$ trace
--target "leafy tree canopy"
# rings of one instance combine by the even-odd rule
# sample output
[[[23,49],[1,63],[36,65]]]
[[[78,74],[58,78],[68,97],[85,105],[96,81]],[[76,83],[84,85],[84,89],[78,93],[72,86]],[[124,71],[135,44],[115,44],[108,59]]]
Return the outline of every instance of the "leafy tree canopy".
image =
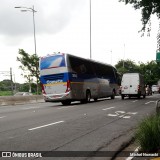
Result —
[[[142,31],[146,31],[146,25],[150,23],[150,18],[152,14],[156,14],[159,20],[160,18],[160,0],[118,0],[121,2],[125,2],[125,4],[132,4],[135,9],[141,9],[142,15],[142,25],[143,23]],[[150,27],[148,27],[147,31],[150,32]]]
[[[30,55],[23,50],[24,49],[19,49],[19,56],[17,57],[17,61],[21,62],[21,65],[18,67],[23,70],[24,73],[23,74],[24,77],[27,78],[27,79],[29,83],[32,82],[33,78],[36,78],[37,88],[37,94],[38,92],[39,75],[39,65],[38,60],[39,62],[39,58],[36,54]]]
[[[128,59],[126,60],[120,60],[115,66],[120,74],[122,75],[122,74],[130,72],[138,72],[139,71],[138,68],[137,64],[133,61]]]
[[[125,73],[132,73],[130,72],[134,73],[137,72],[142,74],[143,75],[145,79],[145,83],[150,85],[157,84],[157,83],[160,78],[160,64],[155,62],[156,61],[152,61],[145,63],[147,64],[140,62],[138,63],[140,64],[136,64],[134,61],[130,60],[120,60],[115,66],[120,74],[123,75]]]

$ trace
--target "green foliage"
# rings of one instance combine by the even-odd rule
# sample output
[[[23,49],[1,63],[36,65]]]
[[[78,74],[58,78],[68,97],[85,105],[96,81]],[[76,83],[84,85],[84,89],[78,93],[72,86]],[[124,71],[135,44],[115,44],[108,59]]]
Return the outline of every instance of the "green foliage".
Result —
[[[149,24],[149,27],[147,29],[148,32],[150,32],[151,29],[150,24],[150,18],[152,14],[156,14],[159,20],[160,18],[160,1],[158,0],[118,0],[121,2],[125,2],[125,4],[132,4],[135,9],[141,9],[142,16],[142,20],[141,20],[143,25],[142,30],[143,31],[145,31],[146,29],[146,25]]]
[[[26,78],[28,83],[31,83],[34,79],[35,78],[36,78],[37,88],[37,94],[38,92],[39,79],[39,75],[40,73],[38,67],[39,69],[39,57],[36,55],[35,54],[31,55],[30,55],[23,50],[24,49],[19,49],[19,57],[17,57],[17,61],[18,61],[22,64],[18,67],[21,69],[22,69],[24,78]]]
[[[9,91],[10,90],[11,92],[11,80],[4,80],[0,82],[0,91]]]
[[[159,150],[160,148],[160,115],[152,115],[146,118],[140,123],[136,132],[136,133],[135,137],[136,141],[140,147],[141,151],[146,152],[155,152]]]
[[[157,83],[160,78],[160,64],[158,64],[154,61],[149,61],[151,62],[147,62],[147,64],[141,63],[139,63],[139,67],[140,73],[144,75],[146,83],[150,85],[154,84],[158,84]]]
[[[17,61],[21,62],[21,65],[18,67],[24,71],[24,74],[26,77],[26,78],[31,75],[33,77],[35,77],[39,79],[39,71],[38,69],[39,65],[38,61],[39,63],[39,57],[36,55],[35,54],[31,55],[30,55],[23,50],[24,49],[19,49],[19,57],[17,57]],[[28,74],[25,73],[26,72],[28,72]]]
[[[141,62],[138,63],[140,64],[135,64],[135,62],[130,60],[120,60],[115,66],[120,74],[123,75],[124,73],[135,72],[141,73],[144,77],[145,81],[146,84],[150,85],[157,84],[157,83],[160,78],[160,64],[159,64],[154,61],[147,62],[146,64],[145,64]]]
[[[31,86],[31,92],[34,94],[36,94],[37,90],[37,85],[34,83],[28,84],[30,83],[18,84],[20,83],[15,83],[14,82],[13,87],[14,92],[29,92],[30,84]],[[11,80],[4,80],[0,82],[0,96],[7,96],[12,95],[11,82]],[[41,92],[40,90],[38,94],[41,94]],[[39,89],[40,87],[41,89],[40,84],[37,84],[39,85]]]
[[[0,96],[12,96],[12,91],[0,91]]]
[[[139,69],[137,64],[135,64],[135,62],[131,60],[127,59],[128,60],[120,60],[115,66],[120,74],[123,75],[124,73],[133,72],[139,72]]]

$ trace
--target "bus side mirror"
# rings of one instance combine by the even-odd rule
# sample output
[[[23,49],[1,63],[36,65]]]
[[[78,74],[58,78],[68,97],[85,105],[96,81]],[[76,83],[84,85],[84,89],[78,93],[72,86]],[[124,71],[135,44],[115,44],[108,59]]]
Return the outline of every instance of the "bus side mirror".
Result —
[[[160,100],[157,100],[156,105],[156,113],[159,114],[160,114]]]

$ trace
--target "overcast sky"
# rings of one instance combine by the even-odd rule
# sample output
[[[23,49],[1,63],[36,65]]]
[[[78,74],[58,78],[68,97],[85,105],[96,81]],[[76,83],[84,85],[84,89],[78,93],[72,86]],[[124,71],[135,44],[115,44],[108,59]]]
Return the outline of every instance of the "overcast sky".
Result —
[[[21,70],[17,67],[21,64],[15,60],[18,55],[18,50],[23,49],[30,54],[34,54],[33,22],[32,12],[21,12],[20,9],[13,8],[17,6],[30,7],[34,6],[36,11],[35,16],[36,34],[37,52],[38,56],[42,56],[56,52],[68,53],[86,58],[90,58],[90,13],[89,0],[1,0],[0,11],[0,49],[1,53],[0,64],[0,71],[8,71],[12,68],[15,75],[15,81],[22,83],[26,81],[20,76]],[[92,27],[92,59],[114,65],[121,59],[129,59],[136,62],[140,61],[145,63],[148,61],[155,60],[156,55],[157,43],[156,39],[158,27],[158,21],[155,15],[152,18],[152,29],[150,37],[144,36],[143,38],[138,31],[142,29],[141,16],[141,12],[131,7],[133,6],[127,6],[117,0],[91,0],[92,10],[92,15],[91,13],[92,21],[91,25]],[[9,78],[9,76],[4,76],[0,73],[0,80]]]

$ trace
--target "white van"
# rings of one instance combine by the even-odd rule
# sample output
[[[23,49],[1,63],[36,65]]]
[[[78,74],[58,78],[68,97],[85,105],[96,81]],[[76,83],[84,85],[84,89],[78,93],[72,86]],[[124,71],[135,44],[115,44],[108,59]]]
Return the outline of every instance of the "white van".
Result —
[[[146,95],[145,92],[145,86],[144,79],[142,75],[138,73],[126,73],[124,74],[123,75],[121,83],[121,97],[123,100],[125,96],[128,96],[129,98],[132,97],[136,97],[140,98],[142,95],[144,99]]]

